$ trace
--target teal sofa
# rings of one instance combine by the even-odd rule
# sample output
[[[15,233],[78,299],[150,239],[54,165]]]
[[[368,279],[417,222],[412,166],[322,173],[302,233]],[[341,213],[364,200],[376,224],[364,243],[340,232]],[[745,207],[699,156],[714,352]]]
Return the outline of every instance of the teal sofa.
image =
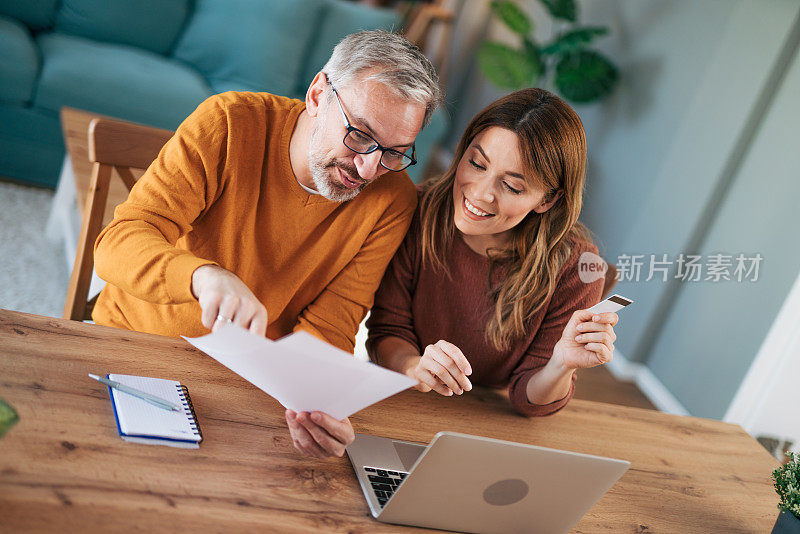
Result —
[[[400,23],[398,13],[339,0],[0,0],[0,177],[51,188],[56,185],[65,152],[58,113],[62,105],[172,130],[208,96],[225,91],[264,91],[303,99],[309,83],[326,61],[334,45],[347,34],[364,29],[397,29]],[[444,112],[439,110],[417,140],[418,165],[410,169],[412,177],[417,180],[435,144],[448,129]]]

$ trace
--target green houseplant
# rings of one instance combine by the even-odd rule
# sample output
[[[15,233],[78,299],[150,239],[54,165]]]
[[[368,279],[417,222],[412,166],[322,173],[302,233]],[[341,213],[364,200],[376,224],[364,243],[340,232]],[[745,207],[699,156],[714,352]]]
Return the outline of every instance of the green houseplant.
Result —
[[[800,455],[788,451],[789,462],[775,469],[772,474],[775,489],[780,498],[778,507],[781,511],[773,530],[773,534],[800,534]]]
[[[534,22],[511,0],[495,0],[490,3],[492,13],[520,38],[521,46],[515,47],[492,41],[483,42],[478,52],[478,60],[481,70],[493,84],[502,89],[515,90],[523,87],[552,85],[561,96],[575,103],[588,103],[607,97],[616,85],[619,76],[617,67],[601,53],[589,48],[595,38],[609,33],[606,27],[582,26],[577,24],[577,0],[539,0],[562,28],[549,42],[539,44],[534,37]]]

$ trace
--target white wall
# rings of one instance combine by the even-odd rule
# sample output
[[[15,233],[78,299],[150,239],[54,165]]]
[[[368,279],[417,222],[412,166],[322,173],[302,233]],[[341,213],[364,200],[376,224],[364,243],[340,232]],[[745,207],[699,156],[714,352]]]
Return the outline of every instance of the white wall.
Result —
[[[797,327],[800,322],[800,276],[798,276],[790,293],[757,356],[749,368],[746,376],[725,416],[725,421],[739,424],[753,436],[767,436],[794,443],[792,449],[800,453],[800,418],[797,414],[797,408],[800,404],[800,390],[797,386],[797,381],[800,376],[800,331]]]

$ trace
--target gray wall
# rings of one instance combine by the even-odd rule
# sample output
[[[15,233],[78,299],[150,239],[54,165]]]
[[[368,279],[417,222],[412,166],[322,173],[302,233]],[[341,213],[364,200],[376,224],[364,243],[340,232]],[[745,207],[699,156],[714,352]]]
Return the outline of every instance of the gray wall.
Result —
[[[643,2],[609,1],[583,3],[585,21],[610,27],[611,35],[599,42],[600,48],[619,65],[622,76],[617,91],[602,105],[577,107],[585,126],[590,154],[587,176],[587,200],[583,218],[601,240],[601,253],[612,259],[629,250],[624,249],[632,225],[643,215],[644,201],[653,189],[657,173],[689,112],[691,103],[736,4],[729,1],[662,0]]]
[[[645,363],[693,415],[722,418],[800,269],[800,250],[790,245],[797,225],[793,208],[800,191],[797,125],[800,113],[800,89],[796,76],[799,3],[788,0],[655,0],[647,2],[596,0],[582,3],[582,23],[609,25],[612,33],[598,44],[621,67],[622,81],[613,97],[598,105],[576,107],[587,130],[590,154],[584,220],[594,232],[604,258],[616,262],[620,254],[644,254],[645,263],[640,281],[621,281],[616,290],[636,300],[635,306],[625,311],[617,330],[617,347],[628,359]],[[676,259],[678,254],[742,253],[763,255],[759,282],[710,283],[646,280],[650,254]],[[455,127],[452,144],[473,114],[502,93],[488,85],[473,64],[451,79]],[[523,5],[536,19],[542,39],[552,31],[536,2],[530,0]],[[494,23],[479,25],[471,18],[473,35],[479,29],[493,38],[506,39],[510,36]],[[485,16],[478,2],[467,2],[459,18]]]
[[[719,418],[723,416],[738,388],[800,270],[800,253],[797,218],[800,195],[800,57],[796,54],[749,146],[719,208],[718,214],[708,228],[698,252],[706,255],[722,251],[760,253],[763,259],[757,283],[711,282],[680,287],[673,305],[661,328],[647,362],[648,366],[695,415]]]
[[[720,418],[731,401],[800,267],[793,251],[770,247],[775,230],[793,226],[793,211],[765,207],[752,199],[748,211],[751,234],[742,234],[742,224],[731,224],[737,215],[742,222],[744,213],[735,212],[740,192],[753,178],[742,174],[742,164],[761,141],[763,121],[774,104],[775,93],[783,83],[788,60],[796,53],[795,31],[798,6],[795,2],[743,2],[718,6],[727,15],[723,30],[713,37],[712,51],[685,101],[685,110],[677,121],[671,137],[661,140],[663,148],[658,160],[653,160],[650,185],[643,195],[627,198],[626,205],[638,204],[628,232],[604,223],[602,212],[605,201],[590,194],[587,204],[593,207],[586,220],[600,235],[621,245],[620,251],[629,254],[666,254],[673,259],[680,253],[729,254],[762,252],[765,265],[783,266],[763,273],[757,285],[749,282],[705,285],[697,282],[622,281],[618,290],[638,301],[636,313],[628,313],[618,329],[620,350],[632,360],[644,362],[692,414]],[[781,153],[775,153],[761,172],[772,176],[776,185],[786,186],[798,177],[783,171]],[[775,119],[788,124],[799,116],[794,112]],[[615,168],[610,158],[602,169],[604,174]],[[700,31],[691,42],[702,42],[706,34]],[[776,226],[766,227],[754,223],[770,220]],[[790,188],[775,188],[791,198]],[[614,231],[622,232],[619,240]]]

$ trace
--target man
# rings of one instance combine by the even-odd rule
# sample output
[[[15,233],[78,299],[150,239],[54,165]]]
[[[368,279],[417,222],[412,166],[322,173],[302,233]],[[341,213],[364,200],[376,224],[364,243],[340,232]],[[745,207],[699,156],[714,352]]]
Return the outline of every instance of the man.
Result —
[[[437,76],[429,61],[402,36],[376,31],[351,34],[336,46],[327,64],[311,83],[304,102],[264,93],[225,93],[208,98],[182,124],[115,213],[114,220],[100,235],[95,246],[96,271],[109,283],[99,297],[92,316],[96,323],[172,336],[198,336],[229,322],[274,339],[301,329],[351,353],[358,325],[370,307],[383,271],[408,229],[416,201],[415,189],[403,169],[414,162],[414,140],[441,99]],[[315,456],[341,455],[353,438],[353,426],[322,413],[298,414],[288,411],[286,417],[296,448]]]

